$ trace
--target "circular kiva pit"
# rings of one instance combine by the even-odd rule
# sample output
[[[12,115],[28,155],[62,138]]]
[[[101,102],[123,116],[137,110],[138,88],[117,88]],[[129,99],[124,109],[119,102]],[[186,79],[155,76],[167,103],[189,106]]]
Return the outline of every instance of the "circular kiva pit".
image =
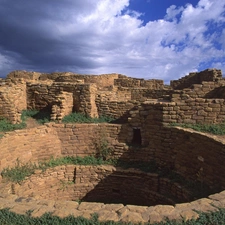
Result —
[[[128,169],[117,168],[110,165],[91,166],[69,165],[59,166],[49,169],[44,172],[38,170],[24,181],[23,181],[18,184],[8,183],[4,189],[5,192],[14,194],[20,197],[33,197],[37,199],[62,200],[82,202],[101,202],[106,204],[119,203],[126,205],[135,205],[150,206],[160,204],[168,204],[173,205],[179,202],[191,201],[191,192],[183,187],[167,178],[163,178],[155,173],[146,173],[137,169],[132,168]]]
[[[159,141],[156,137],[152,138],[152,144],[156,139],[157,149],[154,153],[156,162],[162,161],[169,166],[173,165],[173,171],[180,172],[181,180],[174,179],[174,173],[160,169],[153,173],[143,171],[139,169],[116,167],[109,165],[90,166],[72,165],[67,165],[50,168],[45,171],[36,170],[34,174],[19,183],[10,182],[0,177],[0,208],[8,208],[13,212],[26,214],[26,211],[31,211],[31,216],[40,216],[47,212],[51,212],[55,215],[63,217],[70,215],[90,218],[93,213],[97,213],[101,221],[111,220],[116,221],[147,222],[157,222],[166,219],[196,218],[200,215],[196,211],[208,212],[217,210],[217,206],[225,208],[225,190],[224,163],[223,165],[225,144],[222,139],[179,128],[164,128]],[[20,160],[24,162],[36,162],[53,157],[61,157],[67,153],[62,152],[62,148],[66,149],[69,156],[69,143],[74,148],[79,138],[71,139],[75,132],[80,132],[77,125],[66,128],[61,125],[51,125],[9,133],[0,140],[4,160],[0,161],[1,170],[16,164],[16,159],[21,156]],[[114,147],[119,149],[124,148],[127,152],[120,157],[124,159],[146,155],[154,146],[132,148],[116,141]],[[108,125],[112,133],[112,129],[118,130],[119,125]],[[77,156],[73,151],[71,155]],[[159,168],[164,168],[162,163]]]

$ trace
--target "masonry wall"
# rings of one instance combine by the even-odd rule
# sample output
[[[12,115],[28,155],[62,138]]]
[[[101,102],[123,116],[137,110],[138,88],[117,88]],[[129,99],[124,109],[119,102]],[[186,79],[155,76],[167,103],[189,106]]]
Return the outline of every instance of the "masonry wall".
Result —
[[[2,81],[0,84],[0,117],[8,119],[13,124],[22,122],[21,121],[21,112],[27,108],[26,95],[26,84],[22,80],[15,82],[6,81]]]
[[[15,166],[18,162],[21,163],[35,162],[48,159],[53,156],[54,157],[61,156],[61,143],[58,138],[56,131],[50,127],[44,126],[40,126],[40,127],[9,132],[3,136],[0,140],[1,149],[0,168],[0,172],[4,168],[11,167]]]
[[[14,184],[13,187],[5,188],[4,192],[12,192],[18,196],[38,197],[39,199],[60,200],[86,201],[108,203],[117,203],[137,205],[145,205],[147,206],[159,204],[174,204],[180,202],[190,201],[191,197],[187,193],[189,192],[185,188],[167,179],[161,177],[157,174],[151,173],[147,173],[133,169],[122,169],[107,165],[97,166],[84,166],[66,165],[49,169],[44,172],[37,170],[36,173],[20,184]]]
[[[182,90],[180,89],[189,88],[191,85],[196,84],[200,84],[204,81],[218,81],[222,79],[222,72],[221,70],[213,69],[208,69],[203,71],[196,73],[198,72],[190,73],[188,75],[178,80],[174,80],[170,82],[170,84],[172,88]]]
[[[114,80],[114,85],[122,87],[141,87],[145,87],[149,89],[162,89],[164,87],[164,83],[163,80],[152,79],[150,80],[138,79],[136,78],[126,77],[125,76]]]
[[[131,98],[132,100],[141,101],[139,102],[144,101],[148,99],[159,99],[169,98],[171,94],[173,91],[169,89],[163,88],[165,89],[155,90],[149,89],[143,88],[145,89],[132,89],[131,92]]]
[[[224,176],[220,176],[223,174],[225,168],[223,163],[224,157],[225,145],[223,141],[219,141],[218,139],[192,131],[187,131],[182,129],[170,128],[165,128],[161,130],[155,130],[151,136],[152,140],[149,147],[154,152],[154,156],[155,160],[161,164],[171,168],[181,174],[187,178],[200,181],[200,182],[208,184],[210,188],[218,191],[224,190],[225,186],[225,181]]]
[[[113,151],[115,157],[130,161],[141,161],[151,163],[152,159],[162,166],[166,167],[181,173],[184,177],[209,184],[211,188],[221,188],[225,189],[225,179],[221,175],[225,169],[223,165],[225,144],[224,142],[209,135],[204,135],[197,132],[176,128],[164,127],[157,122],[157,117],[147,118],[141,129],[142,141],[141,145],[137,146],[132,144],[133,129],[139,122],[131,123],[127,126],[115,124],[76,124],[72,125],[56,124],[49,124],[49,126],[41,126],[37,128],[10,132],[0,139],[1,148],[0,171],[4,168],[14,166],[17,162],[26,163],[30,161],[38,161],[60,156],[76,156],[95,155],[97,152],[96,143],[99,144],[103,140],[108,142],[108,147],[112,147]]]
[[[101,101],[101,100],[96,102],[97,109],[100,116],[106,116],[117,119],[117,121],[123,123],[127,122],[129,112],[134,106],[140,104],[136,101]]]
[[[152,104],[145,107],[140,106],[135,110],[131,111],[129,122],[129,126],[127,128],[128,140],[131,146],[128,152],[124,153],[123,157],[126,159],[128,154],[131,156],[129,160],[139,159],[143,161],[154,160],[162,166],[164,166],[176,171],[185,177],[194,180],[207,183],[211,188],[223,190],[225,187],[225,179],[219,175],[223,173],[225,167],[221,164],[224,159],[225,144],[223,140],[215,137],[216,136],[199,133],[195,131],[163,126],[162,122],[162,118],[165,118],[165,114],[161,109],[162,105],[158,104],[154,108]],[[142,142],[139,146],[132,146],[132,141],[133,129],[140,129]],[[216,176],[215,171],[219,171]]]
[[[65,156],[67,155],[74,156],[79,156],[96,155],[96,146],[100,147],[103,142],[108,141],[108,147],[114,149],[115,153],[117,152],[121,154],[121,143],[125,143],[126,139],[126,130],[123,130],[121,125],[117,124],[60,124],[54,124],[53,127],[57,133],[59,139],[61,144],[61,154]]]
[[[46,160],[52,157],[65,156],[80,156],[95,155],[97,152],[97,148],[103,141],[107,141],[109,147],[113,148],[118,158],[122,153],[124,144],[126,137],[126,133],[122,131],[121,125],[107,124],[56,124],[52,124],[44,125],[36,128],[26,129],[9,132],[0,139],[1,150],[0,167],[0,172],[3,168],[15,166],[17,162],[23,163]]]
[[[164,107],[163,108],[163,122],[168,123],[174,122],[177,123],[204,123],[209,124],[216,123],[220,123],[224,122],[225,118],[225,100],[223,99],[208,99],[198,98],[194,99],[192,98],[174,102]]]
[[[52,105],[58,105],[63,92],[65,94],[67,92],[73,94],[73,103],[72,111],[79,112],[92,117],[98,117],[97,109],[95,103],[95,98],[97,90],[95,84],[84,84],[62,83],[53,83],[52,85],[35,83],[27,83],[27,105],[28,109],[46,110],[50,112],[52,111]],[[71,105],[71,100],[69,104]]]
[[[73,82],[79,80],[84,80],[84,83],[88,84],[91,83],[95,83],[98,88],[100,89],[104,87],[112,86],[114,84],[114,80],[120,77],[123,77],[123,75],[118,74],[114,73],[113,74],[109,74],[93,75],[84,75],[72,74],[68,76],[62,75],[55,80],[57,82]]]

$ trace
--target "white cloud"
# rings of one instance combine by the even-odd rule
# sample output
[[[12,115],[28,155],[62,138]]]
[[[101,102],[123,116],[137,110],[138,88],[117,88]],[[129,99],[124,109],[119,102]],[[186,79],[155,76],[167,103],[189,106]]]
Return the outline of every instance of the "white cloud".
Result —
[[[197,70],[199,63],[205,60],[210,60],[211,57],[222,57],[222,52],[213,46],[213,34],[206,38],[205,34],[208,28],[206,22],[212,20],[217,21],[224,9],[223,8],[224,3],[206,0],[201,0],[195,8],[190,4],[183,7],[170,6],[167,10],[167,14],[164,20],[151,21],[142,27],[142,22],[138,17],[131,13],[121,15],[120,13],[128,4],[127,0],[119,5],[112,5],[99,3],[97,8],[92,14],[82,18],[81,27],[89,28],[92,27],[91,38],[92,52],[99,56],[96,60],[101,64],[101,69],[97,68],[93,72],[117,72],[122,72],[128,75],[139,76],[147,78],[160,78],[168,80],[173,79],[192,70]]]
[[[26,26],[26,32],[29,33],[41,34],[38,40],[43,39],[46,44],[43,48],[43,52],[38,52],[38,56],[35,55],[38,50],[32,52],[33,56],[27,49],[26,55],[27,59],[33,60],[33,68],[43,66],[37,63],[37,57],[42,57],[45,62],[47,58],[51,68],[63,70],[74,70],[74,72],[95,74],[116,72],[125,74],[129,76],[163,79],[167,81],[171,79],[176,79],[192,71],[196,71],[203,62],[208,63],[213,59],[213,65],[221,65],[220,62],[224,57],[224,50],[215,45],[215,41],[225,47],[225,32],[218,32],[224,25],[225,21],[224,12],[225,1],[211,0],[200,0],[196,7],[190,4],[179,7],[173,5],[168,8],[164,19],[152,21],[148,21],[144,26],[140,18],[140,13],[129,9],[129,0],[76,0],[78,1],[67,0],[65,5],[60,5],[52,11],[50,2],[37,4],[38,12],[46,10],[42,16],[32,17],[31,24],[20,24],[19,20],[17,26],[23,28]],[[58,68],[63,57],[67,63]],[[216,29],[211,30],[210,24],[212,24]],[[59,57],[59,61],[52,60],[57,57]],[[49,43],[55,43],[52,48]],[[23,56],[22,49],[19,55]],[[49,59],[49,55],[54,57]],[[2,69],[6,64],[4,62]],[[32,6],[32,2],[28,3]]]

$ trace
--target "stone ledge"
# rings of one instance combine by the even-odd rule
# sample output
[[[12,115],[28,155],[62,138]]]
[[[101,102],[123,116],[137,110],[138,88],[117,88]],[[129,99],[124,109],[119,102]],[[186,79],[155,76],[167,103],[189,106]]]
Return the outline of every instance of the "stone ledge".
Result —
[[[225,208],[225,191],[211,195],[207,198],[203,198],[192,202],[177,204],[175,206],[167,205],[160,205],[147,207],[143,206],[128,205],[124,206],[123,204],[107,204],[92,202],[83,202],[80,204],[74,201],[64,201],[44,200],[40,200],[33,198],[17,197],[19,196],[8,194],[10,195],[0,195],[0,209],[9,208],[10,211],[19,214],[26,214],[27,210],[32,210],[31,216],[36,217],[41,217],[45,213],[51,212],[54,215],[63,218],[71,215],[75,217],[82,216],[85,218],[90,219],[92,214],[97,213],[100,221],[106,221],[110,220],[112,221],[135,222],[159,222],[163,221],[167,218],[178,221],[182,219],[189,220],[193,218],[196,219],[200,216],[195,211],[204,212],[216,211],[220,208]]]

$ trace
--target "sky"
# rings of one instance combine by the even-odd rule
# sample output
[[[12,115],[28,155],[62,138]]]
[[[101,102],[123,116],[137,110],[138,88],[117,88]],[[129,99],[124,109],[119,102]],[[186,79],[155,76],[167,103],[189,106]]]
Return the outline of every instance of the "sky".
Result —
[[[22,70],[44,72],[63,72],[68,71],[81,74],[92,74],[119,73],[132,77],[148,79],[162,79],[166,82],[177,79],[191,72],[201,71],[210,68],[222,69],[225,74],[225,0],[110,0],[22,0],[18,1],[12,0],[0,0],[0,77],[4,77],[13,70]]]

